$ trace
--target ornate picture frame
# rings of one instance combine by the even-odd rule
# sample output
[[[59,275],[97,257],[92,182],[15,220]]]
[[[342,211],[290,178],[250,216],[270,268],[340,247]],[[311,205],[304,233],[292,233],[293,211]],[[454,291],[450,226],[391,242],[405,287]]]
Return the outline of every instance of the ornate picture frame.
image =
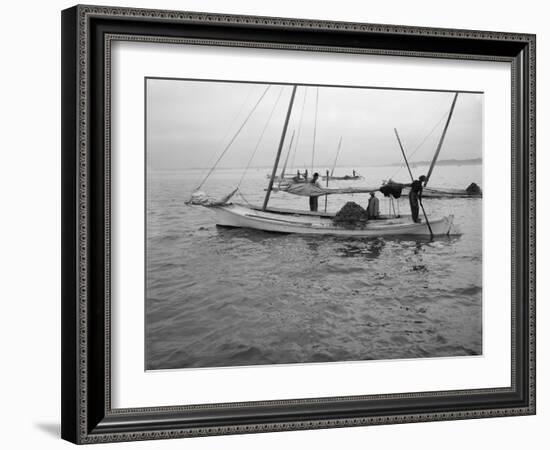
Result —
[[[62,438],[78,444],[153,439],[447,420],[535,414],[535,35],[524,34],[262,17],[242,16],[78,5],[62,12]],[[511,226],[512,277],[511,292],[511,386],[478,389],[350,396],[336,395],[329,397],[226,403],[160,406],[119,409],[112,407],[111,310],[111,175],[110,80],[112,43],[118,41],[204,45],[304,51],[506,62],[511,65],[512,195]]]

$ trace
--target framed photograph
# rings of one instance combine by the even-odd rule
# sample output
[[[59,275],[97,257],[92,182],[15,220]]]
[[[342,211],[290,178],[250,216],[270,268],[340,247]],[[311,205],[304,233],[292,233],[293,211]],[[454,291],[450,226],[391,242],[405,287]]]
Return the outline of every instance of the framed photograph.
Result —
[[[76,444],[535,414],[535,35],[91,6],[76,6],[62,12],[62,437]]]

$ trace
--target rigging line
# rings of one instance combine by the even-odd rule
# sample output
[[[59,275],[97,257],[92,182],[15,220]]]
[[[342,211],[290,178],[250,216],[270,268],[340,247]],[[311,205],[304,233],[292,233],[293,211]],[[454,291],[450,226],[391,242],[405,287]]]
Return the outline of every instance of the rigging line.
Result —
[[[251,203],[247,200],[240,190],[239,188],[237,191],[237,193],[244,201],[249,207],[252,207]]]
[[[342,136],[340,136],[336,154],[330,175],[331,176],[333,176],[337,161],[341,148],[342,140]]]
[[[252,154],[243,173],[237,186],[239,188],[248,170],[257,151],[270,122],[273,116],[282,94],[284,86],[282,86],[272,109],[262,130],[258,140],[256,144]]]
[[[268,85],[254,106],[241,125],[230,141],[226,146],[218,158],[213,166],[199,185],[195,190],[199,190],[212,173],[225,154],[231,146],[246,124],[268,91],[271,87],[271,85]]]
[[[326,158],[320,163],[318,163],[318,167],[321,168],[325,168],[326,166],[330,170],[333,160],[332,156]]]
[[[220,147],[226,140],[230,132],[234,126],[243,111],[251,96],[254,90],[255,86],[253,85],[249,90],[243,102],[240,106],[237,113],[233,118],[230,123],[230,124],[226,129],[222,137],[218,141],[215,146],[216,148]],[[202,179],[214,161],[215,157],[214,152],[210,157],[207,166],[201,171],[199,179]],[[195,190],[199,189],[198,186]]]
[[[293,130],[289,145],[289,146],[286,158],[280,175],[279,184],[280,185],[284,178],[286,169],[292,146],[294,138],[295,132],[295,130]]]
[[[304,89],[304,96],[299,121],[297,138],[295,144],[290,168],[293,169],[295,168],[295,160],[300,139],[301,134],[302,124],[307,95],[307,86],[305,86]]]
[[[432,129],[425,137],[416,147],[407,157],[409,159],[417,152],[428,139],[447,116],[449,111],[447,109],[445,112],[438,121]],[[401,165],[396,171],[390,178],[391,179],[404,168]]]
[[[312,157],[311,162],[311,171],[313,175],[314,165],[315,148],[316,140],[317,120],[318,112],[319,90],[317,86],[316,93],[315,115],[315,117],[313,135]]]
[[[447,110],[446,110],[439,120],[424,139],[418,144],[409,156],[409,158],[414,155],[427,140],[434,132],[441,123],[445,117],[447,117],[449,111]]]

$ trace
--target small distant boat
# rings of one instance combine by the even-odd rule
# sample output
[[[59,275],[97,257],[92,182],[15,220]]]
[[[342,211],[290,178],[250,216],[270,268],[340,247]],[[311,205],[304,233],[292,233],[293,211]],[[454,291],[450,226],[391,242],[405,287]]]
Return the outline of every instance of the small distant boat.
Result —
[[[334,173],[339,155],[341,151],[342,147],[342,137],[340,137],[334,161],[330,172],[327,170],[325,175],[321,176],[323,180],[361,180],[365,178],[359,174],[354,170],[352,174],[350,175],[347,174],[343,176],[335,176]]]
[[[284,179],[287,180],[291,180],[298,175],[285,174],[282,178],[280,175],[276,175],[274,179],[276,181]],[[266,178],[269,179],[271,178],[271,174],[266,174]]]
[[[364,179],[364,177],[360,175],[356,174],[357,175],[347,175],[341,176],[323,175],[322,178],[324,180],[360,180]]]
[[[302,175],[299,176],[297,175],[286,174],[282,177],[278,175],[274,176],[274,181],[284,183],[282,182],[304,183],[308,180]],[[266,178],[271,179],[271,175],[267,173]]]
[[[281,182],[286,181],[291,181],[297,183],[305,183],[309,178],[305,178],[302,173],[299,177],[297,174],[293,175],[289,174],[285,174],[282,178],[279,174],[274,177],[274,181]],[[356,174],[358,175],[347,175],[341,176],[323,175],[321,178],[324,180],[352,180],[350,181],[357,180],[363,180],[364,178],[363,176]],[[267,173],[266,178],[270,179],[271,175]]]

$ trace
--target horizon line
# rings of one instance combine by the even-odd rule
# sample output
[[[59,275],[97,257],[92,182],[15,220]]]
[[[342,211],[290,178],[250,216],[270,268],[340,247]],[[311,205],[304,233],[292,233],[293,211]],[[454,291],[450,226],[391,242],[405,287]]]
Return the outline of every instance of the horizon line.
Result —
[[[373,164],[349,165],[342,165],[338,168],[371,167],[384,167],[401,165],[405,166],[404,163],[398,162],[390,162],[383,164]],[[211,167],[202,167],[191,167],[169,168],[156,168],[148,167],[147,170],[162,171],[191,170],[207,170]],[[482,162],[482,157],[475,157],[477,158],[455,159],[438,160],[438,164],[449,163],[460,163],[477,161]],[[244,166],[218,166],[218,169],[228,169],[226,170],[244,169]],[[262,165],[260,166],[251,166],[247,169],[272,169],[273,165]],[[420,161],[410,161],[409,164],[428,165],[432,162],[425,160]],[[311,170],[307,167],[304,169],[296,167],[291,171],[300,170],[300,171],[307,170]]]

